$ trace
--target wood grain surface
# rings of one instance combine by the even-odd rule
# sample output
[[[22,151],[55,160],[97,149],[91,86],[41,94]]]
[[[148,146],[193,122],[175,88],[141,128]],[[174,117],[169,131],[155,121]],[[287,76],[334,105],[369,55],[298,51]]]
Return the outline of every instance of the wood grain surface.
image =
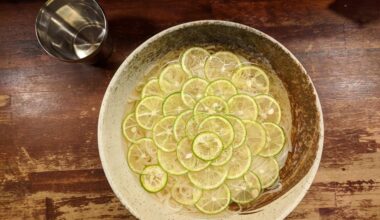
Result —
[[[107,14],[114,45],[114,52],[107,64],[100,66],[65,63],[50,57],[41,50],[35,37],[34,26],[35,16],[44,1],[28,0],[9,0],[0,2],[0,219],[135,219],[121,204],[112,192],[103,173],[97,149],[97,121],[99,109],[105,89],[117,68],[130,52],[150,36],[170,26],[189,21],[204,19],[221,19],[239,22],[261,30],[277,39],[293,52],[305,66],[315,85],[321,99],[325,123],[325,140],[323,156],[319,170],[312,186],[304,199],[287,219],[380,219],[380,2],[376,0],[327,0],[309,1],[247,0],[171,1],[167,0],[155,1],[120,1],[103,0],[99,2]]]

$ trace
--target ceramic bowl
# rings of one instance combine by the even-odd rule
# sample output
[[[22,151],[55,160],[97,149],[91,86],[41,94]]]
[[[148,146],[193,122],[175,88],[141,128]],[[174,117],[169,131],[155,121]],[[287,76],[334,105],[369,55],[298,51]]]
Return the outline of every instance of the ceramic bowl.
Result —
[[[323,120],[321,108],[317,93],[310,78],[303,67],[293,54],[273,38],[253,28],[241,24],[223,21],[205,20],[178,25],[160,32],[143,43],[129,55],[119,68],[109,84],[102,103],[98,123],[98,138],[99,152],[103,168],[109,183],[117,197],[133,215],[142,220],[159,219],[173,219],[177,220],[194,219],[192,214],[181,212],[174,212],[142,189],[138,180],[130,170],[125,157],[126,148],[121,129],[121,124],[125,115],[128,96],[142,77],[144,72],[159,59],[170,51],[196,45],[218,45],[242,51],[247,54],[260,54],[266,59],[282,81],[288,92],[292,110],[293,123],[291,135],[293,150],[289,155],[285,166],[281,171],[282,188],[277,192],[263,196],[253,206],[246,210],[244,215],[240,214],[217,216],[203,216],[207,218],[228,219],[283,219],[292,211],[303,198],[311,184],[319,166],[323,145]]]

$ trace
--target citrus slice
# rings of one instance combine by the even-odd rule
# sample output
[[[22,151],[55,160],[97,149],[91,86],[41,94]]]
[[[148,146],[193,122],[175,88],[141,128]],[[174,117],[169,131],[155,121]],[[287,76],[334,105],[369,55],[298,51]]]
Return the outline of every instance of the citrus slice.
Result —
[[[228,108],[227,104],[222,98],[215,96],[206,96],[198,101],[194,108],[194,115],[201,115],[224,114],[228,113]]]
[[[201,159],[205,160],[207,161],[212,160],[219,156],[223,148],[223,146],[222,142],[219,137],[215,133],[209,132],[202,132],[196,136],[193,142],[193,151],[195,155]]]
[[[271,122],[277,124],[281,121],[281,109],[277,101],[272,97],[271,96],[262,94],[263,95],[258,95],[254,97],[255,100],[258,105],[259,113],[258,117],[258,121],[263,122]]]
[[[145,167],[140,176],[140,181],[141,183],[143,188],[147,191],[153,193],[161,191],[166,185],[167,183],[168,176],[167,174],[160,166],[156,165],[153,165]]]
[[[206,95],[209,96],[215,96],[220,97],[225,100],[227,100],[232,96],[236,94],[237,94],[237,90],[233,84],[229,81],[224,79],[220,79],[212,82],[207,86],[206,91]]]
[[[190,172],[189,171],[188,176],[191,182],[197,187],[203,189],[213,189],[218,187],[222,185],[227,176],[228,171],[225,167],[221,166],[209,166],[204,169],[200,171],[194,172]]]
[[[173,132],[174,132],[174,136],[177,141],[179,141],[183,138],[186,137],[186,129],[185,131],[186,125],[187,123],[192,116],[192,110],[188,110],[184,112],[183,112],[178,116],[177,117],[174,123]]]
[[[221,166],[225,164],[231,159],[233,150],[232,147],[233,146],[229,146],[225,148],[224,148],[218,157],[212,161],[211,165],[216,166]]]
[[[256,155],[262,150],[266,143],[266,134],[265,130],[262,125],[261,126],[258,122],[252,121],[244,121],[247,133],[246,142],[247,148],[248,146],[251,151],[252,155]]]
[[[181,97],[181,93],[177,92],[178,93],[174,93],[166,97],[163,103],[163,105],[162,107],[164,116],[168,116],[172,115],[176,116],[188,109],[186,105],[183,102]]]
[[[207,60],[205,64],[205,72],[206,78],[210,81],[223,78],[226,79],[230,79],[234,72],[241,63],[238,57],[232,53],[227,51],[222,51],[214,54],[210,56]]]
[[[177,142],[174,136],[173,128],[176,117],[174,116],[168,116],[163,118],[158,122],[157,122],[153,129],[153,140],[159,149],[160,149],[166,152],[170,152],[176,150],[177,144]]]
[[[210,162],[202,160],[195,156],[192,150],[192,140],[188,138],[183,138],[179,143],[177,149],[177,156],[179,161],[184,167],[190,171],[199,171],[209,166]]]
[[[196,119],[195,121],[195,116],[192,116],[189,120],[187,124],[186,125],[185,131],[187,136],[188,137],[192,139],[196,136],[198,132],[198,128],[199,124],[197,121]]]
[[[218,135],[222,142],[224,147],[228,147],[233,142],[234,136],[234,131],[232,126],[230,122],[226,119],[220,116],[209,116],[200,123],[198,131],[200,132],[204,132],[211,131]]]
[[[250,150],[247,146],[243,146],[233,150],[232,157],[230,161],[225,165],[227,167],[228,171],[227,179],[234,179],[238,178],[242,176],[249,170],[251,163],[251,158],[252,158]]]
[[[198,77],[193,77],[184,83],[181,93],[182,100],[187,106],[192,108],[198,100],[204,97],[204,95],[208,82],[205,80]]]
[[[279,126],[273,123],[271,123],[267,122],[262,124],[266,132],[267,140],[266,144],[259,154],[262,156],[267,157],[277,155],[282,149],[285,143],[285,135],[283,129]]]
[[[226,185],[223,185],[218,188],[210,190],[204,190],[201,197],[197,203],[195,205],[200,211],[206,214],[216,214],[221,212],[227,208],[230,202],[230,191]]]
[[[145,137],[145,131],[141,126],[140,127],[136,121],[136,118],[134,113],[130,113],[125,119],[122,126],[123,132],[124,137],[129,141],[133,143],[135,143],[140,139],[144,137]]]
[[[196,76],[204,78],[204,65],[207,59],[210,55],[208,51],[204,49],[198,47],[194,47],[187,50],[182,54],[180,58],[180,62],[182,67],[185,72],[194,76]]]
[[[140,101],[136,108],[136,120],[139,125],[143,128],[149,130],[151,130],[156,122],[162,118],[162,104],[163,100],[161,97],[155,96],[151,96],[145,98]]]
[[[157,78],[152,78],[154,79],[150,79],[143,88],[141,95],[142,99],[143,98],[150,96],[163,96],[163,93],[159,85],[158,80]]]
[[[260,192],[262,189],[261,183],[259,178],[258,178],[256,174],[255,175],[252,171],[248,171],[244,176],[244,180],[248,183],[249,187],[253,187],[259,189]]]
[[[183,71],[183,70],[180,64],[174,63],[175,64],[170,64],[164,68],[159,77],[159,85],[162,91],[166,93],[167,94],[180,91],[182,86],[187,79],[190,78],[190,75]]]
[[[168,173],[174,175],[181,175],[187,173],[187,171],[178,160],[177,156],[176,151],[172,152],[167,152],[160,150],[158,150],[158,161],[160,166]]]
[[[249,178],[250,182],[247,182],[243,177],[236,179],[227,181],[227,186],[229,187],[231,194],[231,200],[232,200],[240,204],[245,204],[250,202],[254,200],[260,195],[261,191],[261,186],[258,178],[254,179],[253,180],[251,175],[249,175]],[[254,174],[252,174],[254,178]]]
[[[234,132],[234,138],[232,143],[232,147],[235,148],[239,147],[243,145],[246,139],[246,129],[244,124],[243,121],[238,118],[234,116],[230,116],[230,114],[227,118],[231,124],[233,128]]]
[[[238,94],[238,95],[233,96],[227,101],[230,114],[232,114],[238,117],[243,120],[256,120],[258,112],[258,107],[254,99],[247,95],[242,94]]]
[[[260,180],[263,189],[270,187],[277,179],[279,175],[279,167],[276,161],[276,160],[271,157],[270,157],[253,156],[252,161],[252,163],[250,169],[253,173],[257,175],[257,176]]]
[[[187,176],[186,177],[180,178],[179,177],[180,180],[173,186],[171,190],[171,194],[175,201],[176,201],[181,204],[186,205],[194,205],[200,198],[202,194],[202,190],[195,187],[193,185],[189,180]]]
[[[254,95],[262,93],[268,93],[269,89],[269,80],[267,76],[264,71],[260,68],[256,66],[245,66],[240,68],[234,73],[232,77],[232,81],[239,91],[250,95]]]
[[[127,158],[127,163],[133,172],[141,174],[144,168],[149,165],[157,164],[157,152],[158,150],[156,146],[153,141],[149,138],[143,138],[131,145],[128,151]]]

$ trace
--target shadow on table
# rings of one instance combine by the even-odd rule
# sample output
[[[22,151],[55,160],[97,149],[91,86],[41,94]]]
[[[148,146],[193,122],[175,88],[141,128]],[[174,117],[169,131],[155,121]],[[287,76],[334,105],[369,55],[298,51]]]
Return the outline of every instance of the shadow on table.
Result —
[[[364,26],[380,18],[380,0],[337,0],[330,4],[329,9],[335,12],[340,15],[345,17],[353,21],[361,26]]]
[[[98,63],[95,65],[109,70],[115,71],[121,64],[130,52],[132,51],[140,44],[150,37],[159,32],[162,28],[157,27],[152,21],[142,18],[136,17],[123,17],[119,18],[108,19],[110,33],[113,43],[113,52],[111,56],[107,61]]]

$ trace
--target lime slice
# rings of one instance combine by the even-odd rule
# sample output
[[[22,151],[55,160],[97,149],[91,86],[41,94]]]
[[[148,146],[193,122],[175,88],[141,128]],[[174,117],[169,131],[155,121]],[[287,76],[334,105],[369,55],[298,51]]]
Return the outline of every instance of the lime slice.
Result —
[[[232,200],[240,204],[245,204],[250,202],[254,200],[260,195],[261,191],[261,186],[258,178],[256,176],[256,179],[250,179],[253,177],[250,175],[249,174],[250,182],[247,182],[243,177],[236,179],[227,181],[227,184],[230,190],[231,194],[231,200]],[[253,176],[254,177],[255,177],[254,173]]]
[[[227,176],[228,171],[229,170],[222,166],[209,166],[204,169],[200,171],[194,172],[190,172],[189,171],[188,176],[191,182],[197,187],[203,189],[213,189],[218,187],[222,185]]]
[[[263,189],[270,187],[277,179],[279,175],[279,167],[276,161],[276,160],[271,157],[270,157],[253,156],[250,170],[259,177]]]
[[[153,141],[149,138],[144,138],[131,145],[128,151],[127,158],[127,162],[132,171],[133,171],[140,174],[146,166],[150,165],[157,164],[157,152],[158,150],[156,146]]]
[[[247,147],[251,150],[252,155],[256,155],[257,154],[262,150],[266,143],[266,133],[264,128],[258,123],[254,121],[244,121],[247,133],[246,143]]]
[[[232,114],[238,117],[243,120],[256,120],[258,112],[258,107],[254,99],[247,95],[241,94],[239,94],[232,97],[228,100],[228,106],[230,114]]]
[[[240,92],[249,94],[250,95],[254,95],[262,93],[268,93],[269,89],[269,80],[267,76],[264,71],[260,68],[256,66],[245,66],[240,68],[234,73],[232,77],[232,81],[236,87],[237,87]]]
[[[190,75],[183,71],[183,70],[180,64],[174,63],[175,64],[170,64],[164,68],[159,77],[159,85],[162,91],[166,93],[167,94],[180,91],[182,86],[186,80],[190,77]]]
[[[177,141],[179,141],[183,138],[186,137],[186,125],[189,120],[192,116],[193,114],[192,110],[188,110],[186,111],[181,113],[176,119],[174,123],[173,132],[174,130],[174,136]]]
[[[230,202],[230,191],[226,185],[223,185],[218,188],[211,190],[204,190],[201,197],[197,203],[195,205],[200,211],[206,214],[216,214],[221,212],[227,208]]]
[[[253,171],[248,171],[244,176],[244,180],[247,182],[249,187],[251,187],[259,189],[259,191],[262,191],[262,188],[260,180],[257,176],[257,175],[252,172]]]
[[[192,148],[192,140],[188,138],[183,138],[179,143],[177,149],[177,156],[179,161],[184,167],[190,171],[199,171],[206,168],[210,163],[209,161],[205,161],[200,159],[194,155]]]
[[[140,101],[136,108],[136,120],[139,125],[143,128],[149,130],[151,130],[156,122],[162,118],[162,104],[163,100],[161,97],[155,96],[151,96],[145,98]]]
[[[160,166],[168,173],[174,175],[181,175],[187,173],[187,171],[181,164],[178,160],[177,156],[176,151],[172,152],[167,152],[160,150],[158,150],[158,161]]]
[[[183,102],[189,107],[194,107],[195,103],[199,100],[204,97],[204,94],[208,83],[206,80],[196,77],[194,77],[185,82],[182,88],[181,95]]]
[[[211,131],[218,135],[222,142],[224,147],[228,147],[233,141],[234,135],[234,131],[232,126],[230,122],[226,119],[220,116],[209,116],[200,123],[198,131],[200,132],[204,132]]]
[[[142,99],[143,98],[150,96],[163,96],[163,92],[162,92],[158,82],[158,79],[156,78],[152,78],[154,79],[150,79],[143,88],[141,95]]]
[[[204,66],[207,59],[210,55],[208,51],[204,49],[198,47],[194,47],[187,50],[182,54],[180,58],[180,62],[182,67],[185,72],[194,76],[196,76],[204,78]]]
[[[171,190],[171,194],[174,200],[181,204],[186,205],[194,205],[200,198],[202,194],[202,190],[195,187],[193,185],[189,180],[187,176],[186,176],[182,178],[178,178],[181,179],[173,186]]]
[[[140,176],[140,181],[141,183],[143,188],[147,191],[153,193],[161,191],[166,185],[167,183],[168,176],[167,174],[160,166],[156,165],[153,165],[145,167]]]
[[[123,132],[124,137],[129,141],[133,143],[135,143],[140,139],[144,137],[145,137],[145,130],[141,127],[140,127],[136,121],[136,118],[134,113],[130,113],[125,119],[122,126]]]
[[[206,91],[206,95],[209,96],[215,96],[223,98],[225,100],[227,100],[232,96],[236,94],[237,94],[237,90],[233,84],[229,81],[224,79],[220,79],[212,82],[207,86]]]
[[[231,159],[233,150],[231,145],[222,150],[222,151],[218,157],[212,161],[211,165],[216,166],[221,166],[227,163]]]
[[[186,125],[185,131],[187,136],[188,137],[192,139],[196,136],[198,132],[198,128],[199,124],[197,121],[196,119],[195,121],[195,116],[192,116],[189,120],[187,124]]]
[[[258,95],[254,97],[255,100],[258,105],[259,109],[258,121],[263,122],[271,122],[277,124],[281,121],[281,109],[277,101],[272,97],[268,95]]]
[[[206,78],[210,81],[211,81],[222,78],[227,79],[231,79],[232,76],[234,72],[240,64],[241,64],[239,59],[237,56],[230,52],[225,51],[221,51],[214,54],[210,56],[207,60],[205,64],[205,72]]]
[[[188,109],[186,105],[183,102],[181,97],[181,93],[177,92],[178,93],[174,93],[166,97],[163,103],[163,105],[162,107],[164,116],[169,116],[171,115],[176,116]]]
[[[193,151],[195,155],[201,159],[205,160],[207,161],[212,160],[219,156],[223,148],[223,146],[222,142],[219,137],[215,133],[209,132],[202,132],[196,136],[193,142]]]
[[[243,121],[238,118],[234,116],[227,116],[227,118],[231,124],[233,128],[234,132],[234,138],[232,143],[232,147],[235,148],[239,147],[243,145],[246,139],[246,129],[244,124]]]
[[[177,142],[174,136],[173,128],[176,117],[174,116],[168,116],[163,118],[158,122],[157,122],[153,129],[153,140],[157,146],[157,147],[166,152],[171,152],[175,150],[177,146]]]
[[[277,155],[282,149],[285,143],[285,135],[283,129],[279,126],[273,123],[271,123],[267,122],[262,124],[266,132],[267,137],[267,141],[266,144],[259,154],[262,156],[267,157]]]
[[[249,170],[251,163],[251,158],[252,158],[250,150],[247,146],[243,146],[233,150],[233,154],[231,160],[224,166],[226,166],[228,170],[228,174],[227,179],[234,179],[238,178],[242,176]]]
[[[208,96],[199,100],[197,104],[195,105],[194,110],[194,115],[201,115],[224,114],[228,113],[228,108],[227,104],[222,98],[215,96]]]

